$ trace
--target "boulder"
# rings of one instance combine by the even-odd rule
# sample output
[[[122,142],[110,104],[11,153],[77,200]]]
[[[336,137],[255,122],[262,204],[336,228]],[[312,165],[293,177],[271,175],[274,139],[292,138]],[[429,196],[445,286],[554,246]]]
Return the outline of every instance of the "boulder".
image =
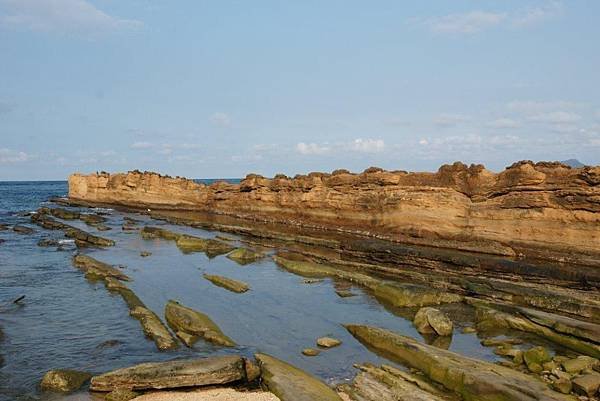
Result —
[[[576,377],[572,381],[573,387],[573,391],[578,394],[590,397],[594,396],[598,391],[600,387],[600,374],[595,372]]]
[[[203,274],[203,277],[214,284],[218,286],[226,289],[233,292],[239,293],[243,293],[249,290],[249,285],[243,282],[217,275]]]
[[[561,365],[565,371],[572,374],[580,372],[586,369],[590,369],[599,364],[600,363],[597,359],[587,356],[578,356],[577,358],[571,359],[566,360],[561,363]]]
[[[552,358],[548,352],[545,348],[540,346],[536,346],[524,351],[523,356],[524,361],[527,366],[529,370],[535,373],[540,373],[543,369],[543,364],[552,360]]]
[[[445,314],[437,309],[429,307],[423,307],[417,312],[413,321],[417,330],[422,334],[429,334],[434,333],[440,336],[447,336],[452,335],[453,329],[453,323]]]
[[[197,386],[220,385],[242,381],[246,379],[243,357],[231,355],[187,360],[178,360],[166,362],[145,363],[95,376],[91,380],[90,389],[94,391],[108,392],[117,389],[139,390],[160,389],[168,389]]]
[[[74,370],[62,369],[60,370],[52,370],[47,372],[43,377],[40,384],[41,390],[68,393],[78,390],[83,384],[91,378],[91,374],[85,372]]]
[[[332,348],[338,346],[342,344],[342,341],[339,340],[334,338],[328,337],[320,337],[322,338],[318,338],[316,342],[319,347],[328,348]]]
[[[346,325],[347,330],[367,347],[383,356],[404,364],[409,367],[418,369],[430,379],[457,393],[466,400],[489,401],[549,401],[570,400],[570,398],[553,391],[542,382],[535,378],[510,368],[462,356],[453,352],[421,343],[409,337],[397,334],[387,330],[361,325]]]
[[[181,332],[190,336],[185,345],[191,346],[200,337],[212,343],[223,346],[232,347],[236,345],[235,342],[225,335],[215,323],[206,315],[193,309],[184,306],[173,300],[170,300],[165,307],[165,317],[169,325],[179,337]]]
[[[256,354],[255,357],[258,362],[261,372],[262,384],[266,389],[274,394],[282,401],[343,401],[336,392],[324,383],[315,377],[287,363],[266,354]]]
[[[258,252],[256,252],[246,248],[237,248],[228,254],[227,253],[227,258],[231,259],[241,265],[245,265],[254,262],[263,258],[265,254]]]

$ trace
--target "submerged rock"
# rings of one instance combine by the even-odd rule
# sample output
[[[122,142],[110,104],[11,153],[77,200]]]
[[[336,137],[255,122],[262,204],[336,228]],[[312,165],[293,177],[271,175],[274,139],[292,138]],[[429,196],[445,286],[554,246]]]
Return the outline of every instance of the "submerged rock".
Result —
[[[319,355],[321,351],[317,349],[311,348],[306,348],[302,350],[302,354],[306,356],[315,356]]]
[[[236,248],[222,241],[211,239],[207,239],[186,235],[182,235],[177,238],[176,243],[179,249],[184,253],[199,252],[203,252],[210,256],[216,256],[227,253]]]
[[[23,225],[14,225],[13,227],[13,231],[19,234],[27,235],[35,233],[33,232],[35,231],[31,228]]]
[[[314,278],[335,277],[359,284],[372,290],[377,298],[381,301],[389,305],[399,307],[406,307],[436,305],[444,303],[453,303],[462,301],[463,297],[460,295],[446,292],[420,285],[385,281],[360,273],[352,272],[326,265],[316,263],[302,258],[297,255],[283,253],[272,257],[278,265],[284,269],[304,277]]]
[[[231,259],[241,265],[245,265],[256,261],[262,259],[265,255],[262,253],[256,252],[246,248],[238,248],[227,254],[227,258]]]
[[[159,389],[168,389],[197,386],[218,385],[232,383],[245,380],[246,376],[243,357],[238,356],[222,356],[187,360],[178,360],[166,362],[146,363],[113,371],[91,378],[90,390],[106,392],[118,389],[138,390]]]
[[[140,256],[143,257],[147,257],[152,255],[152,253],[148,251],[142,251],[141,253],[140,251]]]
[[[434,333],[441,336],[447,336],[452,335],[453,329],[453,323],[445,314],[437,309],[429,307],[423,307],[417,312],[413,321],[417,330],[422,334],[430,334]]]
[[[462,356],[453,352],[441,349],[421,343],[409,337],[403,336],[390,331],[373,327],[358,325],[346,325],[347,330],[368,348],[394,360],[421,371],[432,380],[457,393],[466,400],[489,401],[536,401],[543,400],[550,401],[567,400],[571,399],[549,389],[543,382],[513,369],[482,361]]]
[[[495,309],[494,307],[502,307],[490,303],[473,300],[468,301],[476,307],[476,311],[475,315],[477,322],[477,328],[482,331],[489,330],[494,330],[500,328],[517,330],[536,334],[548,340],[583,354],[598,358],[600,357],[600,344],[587,341],[584,339],[573,335],[565,334],[566,328],[563,327],[562,333],[554,329],[537,323],[529,319],[523,314],[518,315]],[[510,305],[505,308],[512,308]]]
[[[47,372],[43,377],[40,384],[41,390],[68,393],[78,390],[83,384],[91,378],[91,374],[85,372],[74,370],[60,369],[62,370],[52,370]]]
[[[181,339],[180,333],[187,334],[185,344],[190,347],[200,338],[215,344],[228,347],[236,346],[235,342],[225,335],[215,323],[206,315],[193,309],[184,306],[173,300],[170,300],[165,307],[165,317],[169,325]]]
[[[126,281],[130,281],[130,278],[119,270],[112,266],[103,262],[97,260],[87,255],[80,254],[73,257],[73,264],[81,270],[86,273],[91,274],[102,277],[112,277],[121,280]]]
[[[5,231],[9,229],[9,227],[5,224],[1,224],[0,222],[0,231]]]
[[[233,292],[239,293],[243,293],[249,290],[249,285],[243,282],[217,275],[203,274],[203,277],[214,284],[218,286],[226,289]]]
[[[287,363],[266,354],[256,354],[255,356],[260,367],[263,386],[278,397],[282,401],[342,401],[338,394],[332,389],[315,377]]]
[[[107,221],[108,220],[104,217],[96,214],[80,214],[80,220],[91,226],[98,226]]]
[[[50,247],[59,246],[60,244],[60,242],[58,240],[54,239],[42,239],[38,241],[37,245],[41,247]]]
[[[68,227],[63,230],[66,237],[75,239],[76,243],[79,247],[92,246],[103,247],[114,246],[115,242],[113,240],[97,236],[76,228],[72,227]]]
[[[80,217],[80,213],[78,212],[60,208],[48,208],[47,210],[52,216],[65,220],[72,220],[79,219]]]

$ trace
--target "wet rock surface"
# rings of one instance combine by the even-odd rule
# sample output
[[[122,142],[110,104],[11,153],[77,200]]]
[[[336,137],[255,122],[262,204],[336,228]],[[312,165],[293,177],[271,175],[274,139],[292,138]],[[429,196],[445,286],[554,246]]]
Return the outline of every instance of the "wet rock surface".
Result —
[[[542,382],[537,379],[512,369],[465,357],[458,354],[421,343],[411,338],[378,328],[358,325],[348,325],[347,329],[356,338],[368,347],[418,370],[422,372],[429,378],[468,400],[494,401],[501,400],[505,401],[546,400],[569,400],[570,398],[551,390]]]
[[[413,321],[417,330],[422,334],[430,334],[434,333],[440,336],[448,336],[452,335],[453,329],[453,323],[445,314],[437,309],[429,307],[425,307],[418,310]]]
[[[243,293],[249,290],[250,288],[248,284],[243,282],[222,276],[217,275],[203,274],[203,277],[214,284],[218,286],[226,289],[233,292],[239,293]]]
[[[90,373],[74,370],[63,369],[61,370],[56,370],[48,371],[43,377],[40,384],[41,390],[66,393],[70,393],[75,391],[82,387],[84,383],[88,381],[91,377]]]
[[[118,269],[110,265],[93,258],[87,255],[80,254],[73,257],[73,264],[78,268],[83,271],[87,274],[89,274],[106,278],[107,277],[113,277],[119,280],[128,281],[131,279],[125,274]]]
[[[173,300],[170,300],[165,307],[165,317],[169,325],[180,339],[188,346],[190,347],[200,338],[217,345],[228,347],[236,346],[235,342],[225,335],[217,325],[206,315],[193,309],[184,306]]]
[[[245,248],[236,248],[227,255],[228,258],[236,262],[241,265],[246,265],[258,261],[266,256],[262,253],[253,251],[249,249]]]
[[[278,397],[282,401],[341,401],[339,395],[332,389],[315,377],[285,362],[271,356],[264,354],[256,354],[255,357],[260,367],[263,386]]]
[[[166,389],[199,386],[216,385],[221,385],[245,380],[246,376],[243,357],[238,356],[222,356],[196,359],[192,360],[179,360],[167,362],[147,363],[117,370],[100,375],[91,378],[90,389],[94,391],[110,392],[119,389],[137,390],[160,389]]]

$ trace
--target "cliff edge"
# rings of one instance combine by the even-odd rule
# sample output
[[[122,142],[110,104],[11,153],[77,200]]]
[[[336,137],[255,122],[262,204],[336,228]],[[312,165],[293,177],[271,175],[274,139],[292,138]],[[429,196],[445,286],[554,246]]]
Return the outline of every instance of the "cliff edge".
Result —
[[[467,166],[459,162],[443,166],[435,173],[413,173],[370,168],[357,175],[340,169],[330,173],[312,173],[291,178],[280,174],[271,179],[250,173],[239,185],[220,182],[205,186],[186,178],[163,176],[156,173],[135,171],[117,174],[99,173],[87,175],[74,174],[69,177],[69,198],[74,201],[141,208],[202,211],[262,221],[348,232],[376,237],[398,242],[510,256],[530,256],[600,266],[600,167],[573,168],[560,163],[521,161],[496,174],[479,165]]]

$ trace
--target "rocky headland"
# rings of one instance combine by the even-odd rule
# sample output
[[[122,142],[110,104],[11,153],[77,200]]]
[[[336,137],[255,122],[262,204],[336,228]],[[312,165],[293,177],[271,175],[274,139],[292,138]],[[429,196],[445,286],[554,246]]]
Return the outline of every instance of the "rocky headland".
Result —
[[[353,234],[403,245],[435,250],[456,250],[519,259],[543,259],[555,262],[593,266],[593,270],[580,269],[578,280],[597,280],[600,263],[600,167],[573,168],[560,163],[521,161],[497,174],[480,165],[467,166],[459,162],[442,166],[436,173],[414,173],[370,168],[359,174],[337,169],[332,173],[313,173],[292,177],[278,175],[270,179],[251,173],[237,185],[220,181],[208,186],[186,178],[163,176],[155,173],[134,171],[120,174],[97,173],[88,175],[74,174],[69,177],[69,201],[77,203],[118,205],[155,211],[190,211],[229,216],[259,222]],[[581,277],[583,271],[590,273]]]

